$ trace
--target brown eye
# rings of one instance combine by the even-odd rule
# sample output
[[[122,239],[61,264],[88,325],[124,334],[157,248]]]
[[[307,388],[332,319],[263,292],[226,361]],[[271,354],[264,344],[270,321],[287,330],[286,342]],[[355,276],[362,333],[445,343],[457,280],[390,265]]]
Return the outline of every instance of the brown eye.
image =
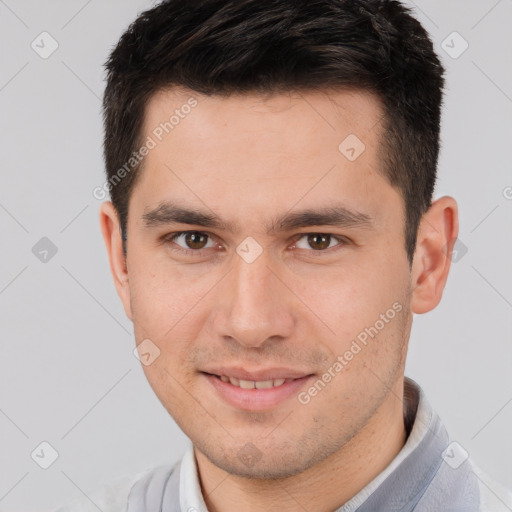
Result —
[[[208,234],[196,231],[186,231],[184,232],[179,232],[169,235],[164,238],[164,242],[171,243],[171,249],[188,253],[200,252],[203,249],[213,248],[214,244],[210,239]],[[210,245],[206,245],[209,243],[210,241]],[[178,247],[172,247],[173,245]]]
[[[329,247],[331,240],[331,236],[327,234],[308,234],[308,244],[315,250],[321,250],[326,249]]]
[[[207,242],[208,236],[202,233],[196,232],[189,232],[184,235],[186,246],[192,249],[203,249]]]
[[[320,253],[324,252],[326,253],[330,253],[338,249],[342,249],[344,245],[349,245],[350,241],[344,237],[332,235],[327,233],[306,233],[299,238],[295,244],[295,247],[302,250],[306,250],[311,253],[317,252]]]

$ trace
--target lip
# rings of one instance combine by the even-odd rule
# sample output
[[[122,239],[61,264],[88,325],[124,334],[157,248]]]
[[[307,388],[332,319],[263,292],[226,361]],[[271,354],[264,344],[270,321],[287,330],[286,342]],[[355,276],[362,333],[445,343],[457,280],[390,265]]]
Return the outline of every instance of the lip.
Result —
[[[273,408],[287,399],[291,396],[296,396],[301,388],[314,376],[310,375],[302,376],[290,382],[286,382],[280,386],[264,389],[246,389],[235,386],[228,382],[224,382],[216,375],[203,372],[202,373],[206,380],[221,397],[233,407],[249,411],[261,411]],[[262,378],[257,379],[250,378],[246,380],[267,380]]]
[[[252,381],[262,381],[280,379],[298,379],[311,374],[307,371],[293,370],[286,368],[281,368],[277,367],[250,371],[241,367],[215,367],[217,368],[204,369],[203,372],[219,376],[223,375],[240,379]]]

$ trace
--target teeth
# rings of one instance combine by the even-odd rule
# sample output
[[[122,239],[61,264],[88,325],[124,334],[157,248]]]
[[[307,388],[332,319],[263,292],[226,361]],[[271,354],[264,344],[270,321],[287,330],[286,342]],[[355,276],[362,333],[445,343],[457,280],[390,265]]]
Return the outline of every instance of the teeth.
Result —
[[[229,382],[233,385],[245,389],[267,389],[272,387],[276,387],[280,386],[286,382],[290,382],[295,379],[278,379],[262,381],[251,381],[247,380],[239,379],[222,375],[221,374],[220,379],[224,382]]]
[[[267,389],[273,387],[273,381],[271,380],[267,380],[269,381],[265,381],[255,382],[255,387],[258,389]]]
[[[248,381],[240,379],[239,382],[239,386],[244,389],[254,389],[255,387],[255,382],[253,381]]]

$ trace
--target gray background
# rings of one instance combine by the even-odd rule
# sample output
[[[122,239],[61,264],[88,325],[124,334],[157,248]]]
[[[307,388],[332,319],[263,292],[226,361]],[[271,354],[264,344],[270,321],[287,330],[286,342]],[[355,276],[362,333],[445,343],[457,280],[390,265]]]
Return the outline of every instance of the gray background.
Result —
[[[119,476],[132,474],[151,466],[178,460],[188,441],[154,396],[132,351],[135,346],[130,322],[126,319],[112,283],[98,221],[99,202],[91,192],[103,184],[101,100],[104,85],[102,65],[109,50],[136,14],[152,5],[148,0],[70,1],[0,0],[0,130],[1,152],[0,222],[1,227],[0,304],[1,353],[0,362],[0,509],[4,511],[48,511]],[[420,382],[451,434],[492,477],[512,487],[512,187],[510,148],[512,140],[512,0],[445,1],[431,0],[414,4],[417,16],[430,33],[448,70],[437,197],[448,193],[459,200],[461,245],[440,306],[433,312],[415,317],[406,374]],[[49,442],[60,455],[48,469],[42,469],[30,456],[43,440]],[[50,33],[60,46],[45,60],[30,45],[44,30]],[[54,256],[49,252],[44,263],[31,250],[45,236],[58,248]],[[454,55],[464,47],[453,31],[457,31],[470,45],[457,59],[440,47],[445,39]],[[39,462],[49,461],[49,449],[39,449]],[[44,51],[52,47],[46,38]]]

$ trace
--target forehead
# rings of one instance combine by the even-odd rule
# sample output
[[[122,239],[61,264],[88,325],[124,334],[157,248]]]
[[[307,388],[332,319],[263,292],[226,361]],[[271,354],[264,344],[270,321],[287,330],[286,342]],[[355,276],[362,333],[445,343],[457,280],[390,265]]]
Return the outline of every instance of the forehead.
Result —
[[[146,106],[142,140],[152,140],[152,148],[144,158],[142,170],[136,188],[145,198],[145,204],[139,204],[143,209],[154,208],[159,202],[184,198],[197,206],[231,208],[234,215],[244,206],[262,214],[275,204],[291,207],[298,202],[305,208],[342,196],[348,209],[363,211],[362,205],[372,199],[366,210],[372,216],[391,188],[383,177],[378,154],[383,112],[379,99],[371,93],[357,90],[310,92],[294,92],[268,95],[242,94],[227,96],[206,96],[190,90],[177,88],[161,91],[152,96]]]
[[[315,144],[316,134],[323,138],[328,130],[336,141],[350,130],[361,138],[368,139],[370,135],[378,135],[384,113],[380,99],[373,93],[358,89],[328,89],[320,91],[291,91],[284,93],[259,94],[255,93],[207,96],[185,88],[176,87],[161,90],[151,96],[146,105],[143,131],[147,134],[161,131],[159,127],[169,121],[172,126],[167,128],[176,135],[185,130],[184,125],[193,125],[197,140],[203,140],[221,127],[227,131],[236,132],[238,128],[243,128],[239,136],[249,133],[257,133],[261,136],[284,122],[301,119],[301,125],[290,125],[290,130],[298,141],[303,141],[305,136],[310,145]],[[169,134],[164,130],[163,135]]]

